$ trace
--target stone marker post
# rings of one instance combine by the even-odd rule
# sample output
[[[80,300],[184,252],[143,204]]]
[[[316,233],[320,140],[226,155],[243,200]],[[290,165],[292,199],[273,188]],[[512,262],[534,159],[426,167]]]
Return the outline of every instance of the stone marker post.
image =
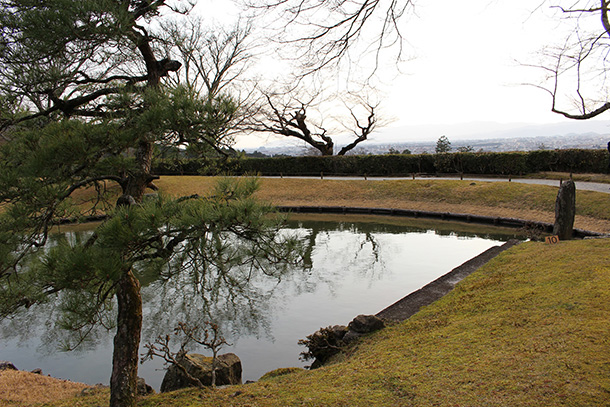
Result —
[[[571,179],[562,183],[559,189],[555,205],[555,221],[553,230],[553,234],[558,236],[560,240],[568,240],[572,238],[575,213],[575,204],[576,192],[575,185],[572,179]]]

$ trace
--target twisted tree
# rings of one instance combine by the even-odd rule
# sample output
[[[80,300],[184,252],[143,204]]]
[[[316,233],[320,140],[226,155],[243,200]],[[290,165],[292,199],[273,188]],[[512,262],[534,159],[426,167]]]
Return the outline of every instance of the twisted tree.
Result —
[[[166,80],[192,61],[173,59],[159,30],[164,19],[189,13],[189,2],[157,0],[0,0],[0,257],[0,314],[1,318],[52,299],[60,302],[62,311],[58,324],[77,333],[75,345],[87,336],[93,324],[109,325],[109,313],[116,312],[110,406],[135,406],[138,351],[143,320],[139,277],[152,271],[171,277],[173,268],[186,268],[199,276],[211,269],[220,281],[248,284],[229,275],[234,264],[275,275],[282,268],[269,265],[296,260],[299,242],[276,234],[278,226],[265,217],[273,209],[252,200],[255,182],[223,183],[210,197],[196,196],[143,200],[147,188],[154,188],[151,166],[155,145],[195,145],[214,149],[223,143],[239,103],[223,92],[223,82],[213,80],[227,73],[222,64],[213,65],[206,94],[191,86],[185,86]],[[282,37],[283,44],[297,41],[309,71],[320,69],[344,58],[377,14],[382,16],[375,40],[380,53],[390,42],[402,39],[397,24],[411,1],[283,1],[252,4],[257,10],[276,10],[292,37]],[[45,246],[53,227],[67,218],[77,219],[104,212],[108,217],[87,240]],[[320,25],[311,18],[323,8],[329,12]],[[368,123],[357,126],[364,132],[373,126],[372,111]]]
[[[182,63],[161,54],[158,36],[154,34],[152,21],[160,19],[169,12],[187,13],[188,7],[171,6],[164,1],[85,0],[81,1],[53,0],[44,1],[12,0],[1,2],[0,15],[0,79],[2,138],[5,142],[0,149],[0,317],[9,316],[18,310],[51,300],[60,301],[62,311],[58,324],[77,333],[75,346],[87,336],[94,324],[108,325],[109,313],[116,312],[110,406],[136,406],[137,363],[142,325],[142,304],[139,279],[143,272],[160,271],[172,276],[171,269],[186,268],[197,274],[212,271],[229,283],[232,264],[275,273],[269,264],[294,260],[296,242],[276,236],[277,228],[264,217],[273,210],[251,199],[255,186],[250,180],[237,184],[225,183],[210,197],[196,196],[168,199],[162,197],[145,202],[143,196],[156,177],[151,172],[154,145],[167,143],[217,146],[236,106],[230,97],[202,97],[190,87],[168,86],[163,80],[180,69]],[[68,242],[49,248],[45,245],[53,227],[67,218],[79,218],[102,211],[110,217],[86,241]],[[113,189],[120,195],[114,206],[107,191]]]
[[[314,95],[309,101],[303,102],[290,97],[286,100],[279,95],[267,94],[262,96],[266,102],[257,112],[246,120],[243,128],[248,131],[274,134],[287,137],[295,138],[304,142],[318,151],[322,156],[331,156],[335,154],[335,143],[334,136],[341,132],[349,132],[352,136],[352,140],[337,151],[336,155],[344,155],[362,142],[366,141],[371,133],[375,130],[378,122],[376,111],[377,106],[360,98],[357,98],[357,105],[348,105],[346,101],[343,106],[349,113],[351,123],[346,123],[346,119],[333,117],[333,121],[339,125],[331,128],[326,127],[319,117],[320,110],[324,109],[315,102],[319,94]],[[308,117],[308,110],[316,110],[318,120]],[[343,108],[335,104],[330,108],[336,113]],[[361,119],[364,111],[365,120]],[[355,112],[358,107],[361,112]]]

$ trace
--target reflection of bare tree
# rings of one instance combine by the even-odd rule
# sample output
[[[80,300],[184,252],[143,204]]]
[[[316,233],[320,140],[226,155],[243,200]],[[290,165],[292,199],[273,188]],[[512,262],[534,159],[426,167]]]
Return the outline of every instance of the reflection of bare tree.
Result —
[[[365,248],[366,244],[370,244],[371,246],[371,251],[374,258],[374,263],[376,263],[380,262],[379,245],[372,233],[367,232],[366,234],[365,232],[365,238],[363,242],[362,242],[360,246],[360,250],[363,250]]]
[[[144,325],[143,337],[149,340],[172,330],[179,320],[190,325],[202,325],[209,320],[219,321],[222,332],[231,332],[232,336],[257,334],[269,331],[270,303],[280,279],[276,277],[266,278],[252,274],[248,268],[242,267],[229,277],[224,277],[217,271],[210,273],[199,273],[195,268],[190,272],[184,270],[168,279],[162,277],[143,290],[146,311],[145,320],[150,321]]]
[[[333,264],[333,270],[325,269],[315,280],[324,284],[331,288],[335,285],[335,281],[340,281],[342,272],[347,268],[351,270],[357,270],[361,278],[368,278],[372,280],[381,278],[385,269],[385,265],[380,253],[380,246],[373,230],[361,230],[353,224],[347,225],[341,223],[327,222],[308,222],[300,225],[308,230],[303,260],[308,267],[317,270],[314,263],[315,257],[319,258],[322,264]],[[348,251],[342,246],[337,246],[338,242],[350,240],[351,245]]]
[[[175,251],[185,256],[176,256],[169,267],[138,269],[142,284],[144,326],[143,337],[149,340],[172,330],[179,320],[193,325],[201,325],[210,320],[222,321],[222,330],[236,336],[252,334],[269,334],[269,321],[272,315],[273,301],[279,301],[278,288],[284,280],[297,287],[301,282],[312,284],[309,274],[302,273],[303,268],[295,264],[280,263],[260,257],[254,259],[249,255],[254,249],[242,240],[225,236],[211,235],[211,239],[199,241],[202,245],[193,251]],[[28,311],[20,310],[0,323],[0,330],[3,338],[17,338],[25,340],[32,336],[40,336],[42,343],[41,353],[52,353],[60,346],[66,350],[79,349],[85,351],[94,349],[97,342],[108,338],[109,330],[113,329],[116,316],[116,306],[112,300],[99,309],[96,318],[99,324],[85,324],[75,326],[66,310],[78,310],[78,304],[86,304],[88,293],[66,290],[48,298],[45,303],[32,305]],[[49,247],[86,240],[90,233],[80,234],[51,235]],[[222,261],[222,256],[206,256],[197,250],[209,250],[208,245],[214,245],[216,249],[235,259],[240,258],[244,261],[238,266],[229,266],[229,262]]]
[[[195,256],[179,268],[175,262],[174,267],[157,270],[141,270],[144,322],[143,340],[147,341],[172,331],[178,320],[201,326],[206,320],[218,321],[224,335],[233,342],[246,335],[273,336],[270,326],[275,312],[296,296],[313,292],[319,287],[328,287],[332,292],[340,289],[348,271],[364,280],[372,282],[385,276],[387,270],[384,263],[387,236],[410,233],[425,233],[427,229],[375,223],[328,222],[302,221],[288,223],[292,233],[298,234],[304,246],[302,254],[304,266],[281,269],[275,266],[256,272],[247,265],[235,268],[228,274],[221,275],[221,269],[208,266],[209,274],[202,273],[203,257]],[[62,330],[52,323],[63,312],[59,306],[69,298],[55,296],[46,303],[22,310],[0,324],[0,337],[8,339],[16,339],[23,342],[38,335],[42,339],[43,353],[53,353],[58,345],[79,343],[78,331]],[[98,327],[88,332],[90,341],[79,344],[82,350],[94,349],[97,342],[108,340],[109,335],[106,329],[112,327],[115,316],[115,304],[109,303],[104,315],[105,327]],[[76,243],[87,239],[87,233],[52,235],[49,245],[57,245],[66,240]],[[455,228],[444,230],[439,226],[435,234],[455,234],[459,236],[476,237],[475,233],[454,233]],[[500,236],[490,236],[502,240]],[[342,245],[349,240],[350,245]]]

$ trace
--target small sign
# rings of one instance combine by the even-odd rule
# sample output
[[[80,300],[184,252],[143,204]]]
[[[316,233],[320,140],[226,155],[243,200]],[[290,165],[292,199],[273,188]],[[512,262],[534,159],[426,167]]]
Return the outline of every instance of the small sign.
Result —
[[[555,235],[553,236],[548,236],[545,238],[545,242],[548,244],[555,244],[559,243],[559,237]]]

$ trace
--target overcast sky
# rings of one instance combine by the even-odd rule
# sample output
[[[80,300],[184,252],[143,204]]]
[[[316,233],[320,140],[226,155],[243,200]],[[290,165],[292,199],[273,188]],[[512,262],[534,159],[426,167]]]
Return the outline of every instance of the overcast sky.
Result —
[[[537,54],[543,46],[563,41],[562,30],[568,25],[561,25],[557,19],[553,19],[554,12],[547,6],[536,9],[540,2],[536,0],[472,0],[466,8],[463,2],[421,2],[416,7],[417,18],[410,19],[407,30],[411,45],[415,51],[415,59],[403,65],[403,74],[394,79],[387,106],[393,112],[399,112],[398,124],[458,123],[480,121],[543,123],[565,121],[559,115],[550,112],[551,98],[546,92],[523,84],[538,82],[542,74],[540,70],[525,67],[521,64],[535,63],[538,58]]]
[[[562,26],[547,5],[537,8],[542,0],[473,0],[469,2],[444,1],[440,2],[416,1],[415,15],[405,23],[403,32],[408,42],[406,52],[415,58],[402,64],[399,75],[392,68],[384,77],[387,82],[382,103],[384,114],[395,119],[391,126],[468,123],[478,121],[488,121],[506,123],[547,123],[569,121],[550,111],[551,101],[549,95],[541,90],[523,84],[538,82],[543,72],[521,65],[538,61],[536,54],[544,45],[560,42]],[[394,61],[387,61],[388,67],[393,68]]]

